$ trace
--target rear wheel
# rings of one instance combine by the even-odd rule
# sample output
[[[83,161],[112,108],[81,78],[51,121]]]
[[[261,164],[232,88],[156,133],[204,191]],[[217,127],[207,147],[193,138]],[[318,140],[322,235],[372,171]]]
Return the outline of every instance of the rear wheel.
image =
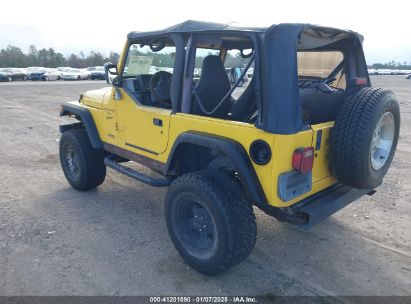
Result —
[[[397,144],[399,135],[400,123],[400,113],[399,106],[394,93],[388,90],[377,88],[365,88],[349,96],[343,105],[336,119],[331,135],[331,146],[330,161],[332,172],[341,183],[354,187],[362,189],[371,189],[380,185],[393,159]]]
[[[59,152],[61,165],[66,178],[73,188],[80,190],[88,190],[96,187],[103,183],[106,173],[106,167],[104,163],[104,159],[105,155],[104,150],[99,149],[95,149],[92,147],[85,129],[79,129],[75,130],[69,130],[63,133],[61,137]]]
[[[247,258],[255,245],[256,237],[256,224],[252,206],[244,200],[241,190],[233,179],[217,171],[206,170],[183,175],[175,180],[171,185],[166,196],[165,212],[167,225],[170,236],[177,250],[186,262],[196,270],[206,274],[216,274],[226,270]]]

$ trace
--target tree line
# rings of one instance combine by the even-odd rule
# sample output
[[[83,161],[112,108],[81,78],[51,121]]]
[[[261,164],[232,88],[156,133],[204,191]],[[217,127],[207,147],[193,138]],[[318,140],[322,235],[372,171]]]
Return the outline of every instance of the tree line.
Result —
[[[371,66],[371,68],[378,69],[390,69],[407,70],[411,70],[411,62],[404,61],[402,62],[391,61],[387,63],[376,63]]]
[[[52,48],[43,48],[38,50],[34,45],[30,46],[27,53],[23,52],[22,49],[16,46],[9,45],[4,49],[0,49],[0,67],[14,67],[21,68],[33,66],[37,66],[53,68],[63,66],[68,66],[76,68],[83,68],[93,66],[100,66],[107,62],[111,62],[117,64],[119,57],[118,52],[110,52],[108,57],[97,51],[92,51],[86,56],[82,51],[78,54],[71,54],[66,57],[61,53],[57,52]],[[376,69],[400,69],[411,70],[411,62],[406,61],[402,62],[391,61],[386,63],[375,63],[369,67]],[[153,53],[153,66],[166,66],[171,67],[174,59],[169,54]],[[228,53],[226,60],[226,66],[230,67],[235,66],[244,66],[249,59],[241,58],[237,53],[234,57]],[[196,57],[196,67],[201,68],[201,64],[204,58],[203,56]],[[134,52],[139,53],[136,49]]]
[[[27,53],[23,52],[22,49],[16,46],[8,45],[5,49],[1,49],[0,54],[0,67],[10,67],[23,68],[33,66],[38,66],[52,68],[67,66],[75,68],[83,68],[93,66],[101,66],[106,62],[118,63],[119,54],[115,52],[110,52],[110,56],[106,57],[100,52],[96,51],[92,51],[86,56],[82,51],[78,54],[72,54],[66,57],[61,53],[57,52],[52,48],[43,48],[38,50],[34,45],[30,46]]]
[[[33,45],[29,46],[28,50],[25,54],[21,48],[9,44],[5,49],[0,49],[0,68],[8,67],[23,68],[34,66],[38,66],[52,68],[67,66],[75,68],[83,68],[93,66],[100,66],[107,62],[117,64],[120,54],[111,51],[108,57],[103,56],[101,52],[95,51],[91,51],[87,56],[82,52],[65,56],[61,53],[56,51],[52,48],[46,48],[38,49]],[[152,65],[159,67],[173,67],[174,59],[174,54],[151,52],[141,52],[133,48],[132,52],[137,55],[149,55],[153,57]],[[238,53],[234,56],[228,53],[225,62],[227,67],[240,66],[245,66],[249,59],[241,58]],[[206,55],[196,57],[196,67],[201,68],[202,62]]]

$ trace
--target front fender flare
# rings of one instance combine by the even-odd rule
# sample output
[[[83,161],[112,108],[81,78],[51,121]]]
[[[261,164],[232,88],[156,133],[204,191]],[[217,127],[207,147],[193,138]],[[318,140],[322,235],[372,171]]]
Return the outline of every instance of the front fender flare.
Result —
[[[250,159],[243,146],[239,143],[229,138],[198,132],[185,132],[178,136],[174,143],[169,156],[163,173],[168,176],[172,171],[176,158],[175,153],[180,145],[186,143],[193,144],[202,147],[218,151],[228,157],[232,163],[239,176],[240,181],[245,195],[248,200],[253,203],[259,204],[267,202],[264,192]]]
[[[93,148],[98,149],[103,149],[103,144],[100,138],[99,134],[92,116],[90,112],[87,108],[71,103],[66,103],[61,106],[60,116],[69,116],[73,115],[80,121],[81,121],[85,128],[91,144]],[[70,129],[70,127],[66,125],[62,125],[64,126],[60,126],[60,132],[63,132],[65,130]]]

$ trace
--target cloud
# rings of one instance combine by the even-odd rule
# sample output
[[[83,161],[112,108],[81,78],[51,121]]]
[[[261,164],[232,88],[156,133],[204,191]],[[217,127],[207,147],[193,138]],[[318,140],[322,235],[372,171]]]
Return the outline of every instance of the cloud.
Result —
[[[234,3],[229,1],[211,0],[196,2],[184,0],[145,2],[130,0],[115,1],[109,0],[92,1],[74,0],[63,2],[52,0],[35,1],[28,0],[6,1],[2,4],[2,17],[0,21],[0,48],[10,43],[26,48],[31,44],[41,47],[52,47],[64,53],[95,50],[121,50],[128,32],[135,30],[144,31],[159,29],[190,19],[203,20],[226,23],[232,21],[252,26],[266,26],[286,22],[309,23],[354,30],[364,35],[366,55],[369,63],[394,60],[401,61],[411,61],[411,43],[409,31],[409,5],[407,1],[391,0],[383,5],[378,2],[347,0],[343,2],[331,2],[327,0],[313,0],[307,1],[291,0],[271,3],[264,0],[256,0],[252,1],[238,0]]]
[[[19,47],[26,51],[30,45],[36,45],[37,48],[44,47],[49,47],[53,42],[45,38],[39,30],[34,27],[25,25],[0,25],[0,48],[4,48],[8,45],[14,45]]]

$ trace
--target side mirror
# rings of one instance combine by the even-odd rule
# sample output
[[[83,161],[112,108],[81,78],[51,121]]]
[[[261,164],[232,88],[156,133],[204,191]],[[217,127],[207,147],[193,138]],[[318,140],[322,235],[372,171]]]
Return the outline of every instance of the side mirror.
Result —
[[[106,63],[104,64],[105,74],[106,83],[115,85],[112,80],[113,76],[117,76],[118,74],[117,65],[110,63]]]

